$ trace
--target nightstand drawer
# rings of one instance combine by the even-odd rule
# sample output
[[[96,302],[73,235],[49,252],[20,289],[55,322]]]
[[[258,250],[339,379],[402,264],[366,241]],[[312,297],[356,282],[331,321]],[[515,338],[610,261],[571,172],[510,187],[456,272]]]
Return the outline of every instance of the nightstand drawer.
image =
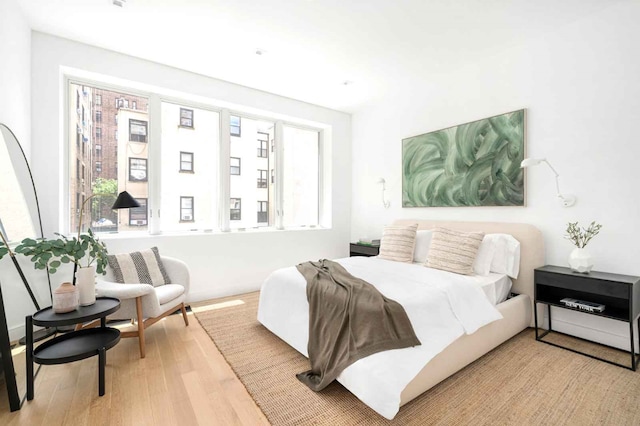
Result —
[[[379,254],[379,246],[369,246],[352,243],[350,245],[350,256],[369,256],[367,257],[376,256]]]
[[[588,276],[568,275],[561,275],[551,272],[535,270],[535,283],[553,287],[557,287],[570,290],[607,296],[624,299],[629,299],[630,286],[628,284],[609,281],[605,280],[595,279]]]

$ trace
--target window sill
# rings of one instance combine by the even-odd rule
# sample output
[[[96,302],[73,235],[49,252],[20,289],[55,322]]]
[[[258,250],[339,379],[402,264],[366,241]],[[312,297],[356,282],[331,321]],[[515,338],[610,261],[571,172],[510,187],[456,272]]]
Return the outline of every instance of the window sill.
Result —
[[[107,233],[98,233],[97,236],[104,241],[120,239],[152,238],[165,237],[177,237],[192,236],[196,237],[210,235],[229,235],[244,234],[267,233],[296,232],[327,231],[333,229],[319,226],[313,227],[293,227],[282,229],[277,229],[274,227],[268,227],[247,228],[242,230],[237,229],[232,229],[228,231],[222,231],[218,229],[167,231],[156,234],[151,234],[141,231],[131,231]]]
[[[195,171],[191,170],[179,170],[179,173],[191,174],[195,174]]]
[[[195,127],[193,126],[187,126],[179,125],[176,127],[183,129],[191,130],[195,130]]]

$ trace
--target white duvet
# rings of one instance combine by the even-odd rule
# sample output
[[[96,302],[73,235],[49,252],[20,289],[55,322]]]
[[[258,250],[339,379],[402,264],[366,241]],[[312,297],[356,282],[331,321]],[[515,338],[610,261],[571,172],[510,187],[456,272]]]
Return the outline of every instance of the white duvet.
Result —
[[[481,288],[473,278],[424,267],[420,265],[395,262],[372,257],[352,257],[336,260],[352,274],[374,285],[383,295],[400,303],[406,311],[421,345],[415,347],[381,352],[359,360],[347,368],[336,379],[362,401],[387,419],[393,419],[399,409],[402,391],[431,359],[464,334],[472,334],[481,327],[502,317],[498,310],[489,302]],[[275,271],[262,284],[257,321],[307,357],[308,329],[308,303],[306,297],[306,281],[294,266]]]

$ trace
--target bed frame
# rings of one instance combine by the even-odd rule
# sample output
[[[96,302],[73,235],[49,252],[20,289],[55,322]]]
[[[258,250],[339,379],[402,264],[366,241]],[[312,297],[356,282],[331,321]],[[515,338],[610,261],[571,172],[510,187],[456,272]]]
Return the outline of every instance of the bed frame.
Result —
[[[534,269],[544,265],[544,244],[541,232],[532,225],[516,223],[435,221],[403,219],[395,221],[395,225],[408,225],[418,223],[420,230],[442,227],[463,231],[481,231],[485,233],[505,233],[513,235],[521,244],[521,256],[519,277],[513,281],[512,292],[519,294],[496,306],[504,318],[490,323],[472,334],[462,336],[431,360],[407,386],[401,394],[401,406],[407,403],[466,366],[533,324]]]

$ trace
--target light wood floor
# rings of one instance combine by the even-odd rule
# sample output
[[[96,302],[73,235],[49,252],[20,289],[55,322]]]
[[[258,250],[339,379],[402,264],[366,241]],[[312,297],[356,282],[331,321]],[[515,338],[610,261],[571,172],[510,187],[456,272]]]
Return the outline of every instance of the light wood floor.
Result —
[[[123,339],[107,353],[106,395],[98,397],[98,356],[81,361],[60,365],[42,367],[35,383],[35,399],[25,403],[20,411],[10,413],[5,392],[0,392],[0,425],[137,425],[268,425],[268,422],[194,316],[189,312],[190,325],[186,328],[180,315],[172,315],[146,330],[147,353],[145,359],[140,359],[137,339]],[[19,386],[24,390],[24,352],[14,355]]]

